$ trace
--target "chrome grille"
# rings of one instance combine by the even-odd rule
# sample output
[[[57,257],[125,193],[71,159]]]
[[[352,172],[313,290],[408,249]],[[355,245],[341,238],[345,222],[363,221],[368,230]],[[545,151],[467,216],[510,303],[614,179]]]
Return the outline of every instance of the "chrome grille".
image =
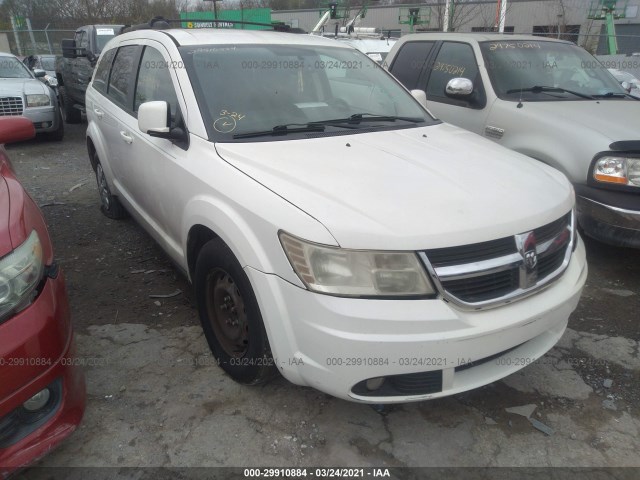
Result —
[[[0,116],[9,116],[22,115],[23,111],[23,103],[21,97],[0,97]]]
[[[559,277],[566,269],[573,249],[574,215],[570,212],[561,218],[531,231],[487,242],[429,250],[420,253],[434,281],[444,298],[464,307],[479,308],[496,305],[533,292]]]

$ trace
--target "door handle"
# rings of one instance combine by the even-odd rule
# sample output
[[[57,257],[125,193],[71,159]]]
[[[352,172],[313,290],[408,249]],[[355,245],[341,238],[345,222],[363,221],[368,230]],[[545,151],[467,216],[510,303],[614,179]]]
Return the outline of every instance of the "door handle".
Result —
[[[104,112],[102,110],[98,109],[94,109],[94,112],[98,118],[98,119],[102,119],[103,115],[104,117]]]
[[[126,132],[124,131],[120,131],[120,135],[124,141],[128,144],[130,144],[133,142],[133,138]]]

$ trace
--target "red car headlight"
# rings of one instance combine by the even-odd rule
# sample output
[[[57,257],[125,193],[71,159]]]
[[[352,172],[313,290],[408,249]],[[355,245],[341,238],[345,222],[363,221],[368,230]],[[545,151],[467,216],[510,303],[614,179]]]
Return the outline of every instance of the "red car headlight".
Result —
[[[44,273],[43,250],[37,232],[33,231],[26,241],[12,252],[0,260],[0,322],[4,320],[11,315],[27,307],[33,300],[36,293],[36,289],[43,277]]]

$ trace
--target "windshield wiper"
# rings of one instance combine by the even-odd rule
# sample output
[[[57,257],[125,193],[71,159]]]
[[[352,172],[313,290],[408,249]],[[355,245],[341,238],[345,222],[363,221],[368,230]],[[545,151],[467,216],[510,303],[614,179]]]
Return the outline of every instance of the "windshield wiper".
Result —
[[[627,93],[617,92],[607,92],[603,94],[594,94],[593,97],[596,98],[631,98],[637,100],[639,99]]]
[[[532,86],[532,87],[516,89],[511,89],[506,91],[507,95],[508,94],[523,92],[528,92],[535,93],[550,92],[567,93],[583,98],[588,99],[592,99],[595,97],[571,90],[565,89],[561,87],[539,86]]]
[[[314,122],[315,123],[301,124],[297,124],[295,123],[291,124],[277,125],[270,130],[242,133],[233,135],[234,139],[248,138],[264,136],[286,135],[292,133],[318,132],[322,132],[326,129],[324,125]]]
[[[367,113],[357,113],[352,115],[346,119],[335,120],[336,122],[340,122],[347,121],[353,123],[359,123],[362,121],[382,121],[393,122],[399,120],[414,123],[419,123],[424,121],[424,119],[418,118],[395,116],[382,115]]]

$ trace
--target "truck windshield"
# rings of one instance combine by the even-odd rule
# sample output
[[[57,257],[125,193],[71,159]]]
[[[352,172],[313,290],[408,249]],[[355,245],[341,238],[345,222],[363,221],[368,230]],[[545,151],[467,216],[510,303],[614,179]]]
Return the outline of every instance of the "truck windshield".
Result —
[[[336,133],[355,133],[359,130],[408,128],[436,122],[408,93],[373,60],[354,49],[337,47],[290,45],[205,45],[180,49],[211,138],[216,141],[275,140],[311,132],[322,131],[324,136]]]
[[[0,56],[0,78],[32,78],[31,74],[24,64],[14,57],[10,57]]]
[[[119,27],[116,28],[112,27],[96,27],[96,54],[99,54],[107,43],[110,40],[116,36],[116,30],[119,30]]]
[[[573,44],[540,40],[513,41],[502,40],[484,42],[480,44],[487,70],[497,96],[503,100],[546,101],[581,100],[593,98],[625,98],[625,92],[620,85],[604,66],[585,50]]]

